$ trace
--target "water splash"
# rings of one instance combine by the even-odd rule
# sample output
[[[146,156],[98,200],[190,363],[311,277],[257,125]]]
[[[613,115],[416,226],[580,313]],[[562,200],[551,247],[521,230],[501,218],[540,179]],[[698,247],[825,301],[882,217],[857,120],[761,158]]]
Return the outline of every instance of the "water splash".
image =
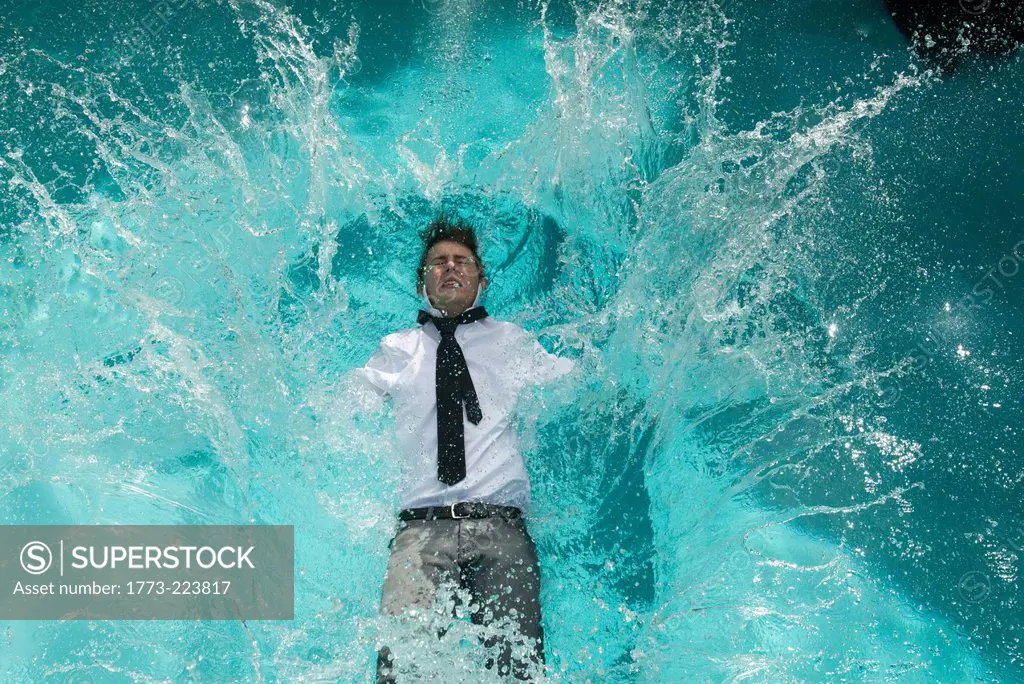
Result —
[[[36,47],[20,33],[2,57],[3,127],[17,131],[0,152],[6,230],[0,242],[4,314],[3,431],[10,458],[0,486],[8,522],[280,522],[296,525],[297,619],[293,624],[109,625],[47,624],[39,640],[11,627],[9,673],[50,656],[50,675],[79,675],[96,668],[132,679],[186,675],[195,679],[362,678],[386,626],[374,619],[397,483],[387,411],[358,390],[344,372],[364,361],[381,334],[411,324],[415,232],[438,201],[453,204],[485,228],[495,283],[488,307],[525,324],[586,367],[585,382],[527,398],[521,418],[535,498],[532,523],[541,551],[551,678],[608,680],[894,678],[926,672],[954,680],[992,668],[957,632],[955,611],[919,610],[921,582],[895,576],[876,542],[894,546],[901,561],[928,578],[933,540],[919,531],[932,451],[894,416],[916,390],[908,347],[885,353],[891,339],[871,321],[901,273],[891,266],[862,293],[853,286],[872,252],[851,253],[831,222],[851,178],[877,179],[874,133],[900,106],[936,86],[933,75],[897,58],[873,58],[857,83],[739,129],[727,120],[730,74],[742,43],[726,10],[712,3],[537,3],[484,30],[470,1],[423,2],[423,24],[439,30],[414,57],[360,81],[375,57],[370,18],[332,21],[323,30],[271,2],[233,0],[208,7],[225,37],[210,49],[228,62],[230,88],[195,77],[213,57],[172,45],[192,6],[177,3],[168,30],[88,59]],[[448,641],[413,640],[423,667],[447,667],[453,645],[477,637],[471,626],[455,623]],[[1004,583],[1016,582],[1015,557],[1001,541],[990,541],[985,556]],[[152,54],[163,70],[147,81],[130,60]],[[46,112],[51,127],[27,131],[18,116]],[[467,649],[456,666],[472,681],[480,654]],[[40,644],[70,644],[55,661]],[[858,208],[890,202],[883,189]]]

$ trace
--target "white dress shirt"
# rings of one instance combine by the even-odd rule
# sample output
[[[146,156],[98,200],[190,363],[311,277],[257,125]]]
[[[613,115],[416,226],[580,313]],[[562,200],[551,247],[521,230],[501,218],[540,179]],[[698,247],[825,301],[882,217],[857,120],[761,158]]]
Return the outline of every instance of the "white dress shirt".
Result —
[[[365,366],[355,371],[380,395],[392,398],[398,447],[402,461],[403,485],[399,494],[401,509],[445,505],[463,501],[475,501],[526,508],[530,499],[530,485],[516,436],[514,410],[517,398],[525,388],[546,383],[573,370],[574,361],[547,353],[532,335],[514,323],[495,320],[489,317],[456,327],[455,337],[462,349],[479,401],[483,418],[477,426],[463,418],[467,477],[451,487],[437,480],[436,356],[441,337],[432,322],[386,335]]]

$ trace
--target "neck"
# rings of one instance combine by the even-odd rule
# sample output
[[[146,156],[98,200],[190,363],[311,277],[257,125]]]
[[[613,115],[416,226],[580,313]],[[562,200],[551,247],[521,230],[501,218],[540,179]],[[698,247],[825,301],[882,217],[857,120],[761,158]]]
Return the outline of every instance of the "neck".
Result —
[[[434,307],[439,311],[443,317],[448,318],[455,318],[459,316],[470,308],[472,307],[466,307],[458,308],[450,310],[444,308]]]

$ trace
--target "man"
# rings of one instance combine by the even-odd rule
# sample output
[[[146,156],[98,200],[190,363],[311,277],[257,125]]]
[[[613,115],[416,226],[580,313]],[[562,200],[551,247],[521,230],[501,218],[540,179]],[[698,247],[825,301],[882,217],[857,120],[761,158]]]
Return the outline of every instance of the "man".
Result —
[[[391,397],[394,403],[398,446],[403,460],[404,485],[400,494],[399,530],[392,541],[380,608],[384,614],[397,616],[426,609],[455,588],[469,592],[472,623],[510,630],[530,647],[528,659],[513,656],[513,639],[492,635],[483,644],[497,648],[497,661],[488,659],[487,668],[525,680],[545,664],[540,602],[540,574],[534,542],[527,531],[522,511],[529,505],[530,485],[513,429],[515,400],[526,387],[541,385],[572,370],[573,362],[547,353],[531,335],[517,325],[493,320],[478,302],[488,283],[472,225],[440,215],[421,235],[424,243],[417,276],[417,290],[427,310],[418,313],[419,326],[387,335],[359,374],[380,394]],[[400,643],[380,650],[377,666],[378,682],[394,682]]]

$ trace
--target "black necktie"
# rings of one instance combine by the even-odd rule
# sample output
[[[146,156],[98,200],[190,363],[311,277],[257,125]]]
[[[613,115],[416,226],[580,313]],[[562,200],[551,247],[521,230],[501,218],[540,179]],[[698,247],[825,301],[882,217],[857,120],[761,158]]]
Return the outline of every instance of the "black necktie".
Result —
[[[483,418],[476,392],[461,348],[455,338],[456,327],[460,324],[480,320],[488,315],[484,307],[477,307],[466,311],[456,318],[439,318],[421,310],[418,315],[418,323],[433,322],[441,337],[437,352],[435,385],[437,409],[438,462],[438,479],[451,487],[466,477],[463,407],[470,422],[477,426]]]

